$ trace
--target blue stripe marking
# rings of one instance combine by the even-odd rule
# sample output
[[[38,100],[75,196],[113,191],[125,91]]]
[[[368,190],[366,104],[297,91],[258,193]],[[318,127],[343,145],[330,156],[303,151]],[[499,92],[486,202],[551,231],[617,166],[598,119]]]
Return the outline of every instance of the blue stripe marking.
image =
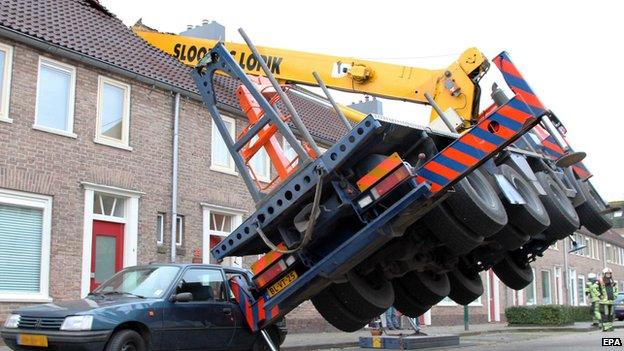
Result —
[[[490,120],[495,121],[504,126],[514,131],[517,131],[521,129],[522,125],[520,123],[503,116],[497,113],[495,113],[491,115]]]
[[[468,167],[462,164],[439,153],[439,154],[434,157],[433,160],[439,163],[444,166],[454,170],[458,172],[464,172]]]
[[[470,132],[470,134],[472,134],[476,136],[493,144],[498,145],[502,144],[505,140],[505,139],[478,127],[474,127]]]
[[[480,159],[486,156],[488,154],[487,153],[483,151],[464,143],[459,139],[458,141],[453,144],[452,143],[452,147],[458,150],[475,158]]]
[[[418,174],[424,178],[443,186],[449,183],[449,180],[442,176],[436,173],[432,172],[428,170],[423,167],[424,168],[422,168],[418,170]]]
[[[510,87],[514,88],[518,88],[524,91],[533,95],[535,95],[535,94],[529,86],[526,81],[506,72],[502,71],[505,80]]]
[[[533,112],[531,107],[526,103],[517,98],[514,98],[509,101],[507,105],[525,113],[533,115]]]
[[[251,307],[253,320],[254,326],[254,328],[257,328],[258,322],[258,308],[257,304],[252,304]]]

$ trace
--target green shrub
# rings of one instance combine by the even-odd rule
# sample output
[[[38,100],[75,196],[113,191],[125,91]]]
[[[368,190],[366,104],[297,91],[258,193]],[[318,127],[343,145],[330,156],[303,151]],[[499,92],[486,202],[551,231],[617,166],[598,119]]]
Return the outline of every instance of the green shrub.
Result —
[[[575,323],[576,311],[569,306],[555,305],[541,305],[539,306],[517,306],[508,308],[504,311],[509,325],[566,325]],[[581,312],[578,312],[579,319]]]
[[[590,321],[592,320],[591,307],[592,306],[572,306],[570,308],[575,322],[583,322]]]

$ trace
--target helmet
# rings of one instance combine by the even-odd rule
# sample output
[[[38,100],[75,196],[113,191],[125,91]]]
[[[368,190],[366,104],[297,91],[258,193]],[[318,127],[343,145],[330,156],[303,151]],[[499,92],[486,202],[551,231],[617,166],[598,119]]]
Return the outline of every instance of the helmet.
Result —
[[[612,274],[613,273],[611,268],[607,267],[606,267],[602,270],[602,274],[604,275],[608,274]]]
[[[589,273],[587,277],[589,281],[595,282],[597,280],[597,276],[596,274],[592,272],[593,273]]]

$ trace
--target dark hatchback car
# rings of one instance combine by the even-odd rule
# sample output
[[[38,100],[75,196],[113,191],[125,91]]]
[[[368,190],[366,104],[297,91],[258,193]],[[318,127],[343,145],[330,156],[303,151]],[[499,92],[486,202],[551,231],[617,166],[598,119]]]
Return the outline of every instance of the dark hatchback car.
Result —
[[[66,351],[81,350],[116,351],[173,350],[263,350],[268,349],[260,334],[250,332],[226,282],[231,276],[242,275],[250,282],[250,272],[239,269],[212,265],[158,264],[132,267],[120,271],[83,299],[26,307],[15,310],[7,319],[1,333],[5,343],[14,350],[51,350]],[[287,335],[283,322],[270,327],[269,333],[276,344],[281,344]]]
[[[620,292],[614,302],[614,316],[617,320],[622,321],[624,320],[624,292]]]

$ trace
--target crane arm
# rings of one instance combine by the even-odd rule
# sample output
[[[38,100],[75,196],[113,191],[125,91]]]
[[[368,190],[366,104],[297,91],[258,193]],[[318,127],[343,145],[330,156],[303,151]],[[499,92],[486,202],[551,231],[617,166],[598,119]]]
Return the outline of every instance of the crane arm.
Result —
[[[429,69],[344,57],[258,46],[258,50],[277,79],[283,82],[315,86],[319,86],[312,74],[316,70],[327,86],[333,89],[429,105],[424,93],[429,93],[444,112],[452,107],[464,122],[464,127],[468,127],[477,120],[479,93],[478,81],[488,68],[489,62],[477,48],[470,48],[464,51],[456,61],[444,69]],[[195,66],[218,41],[136,29],[135,33],[152,45],[173,56],[188,65]],[[227,42],[223,43],[246,74],[263,75],[257,60],[245,44]],[[340,106],[348,119],[357,122],[363,119],[364,115],[346,107]],[[432,111],[431,120],[437,117],[436,111]]]

